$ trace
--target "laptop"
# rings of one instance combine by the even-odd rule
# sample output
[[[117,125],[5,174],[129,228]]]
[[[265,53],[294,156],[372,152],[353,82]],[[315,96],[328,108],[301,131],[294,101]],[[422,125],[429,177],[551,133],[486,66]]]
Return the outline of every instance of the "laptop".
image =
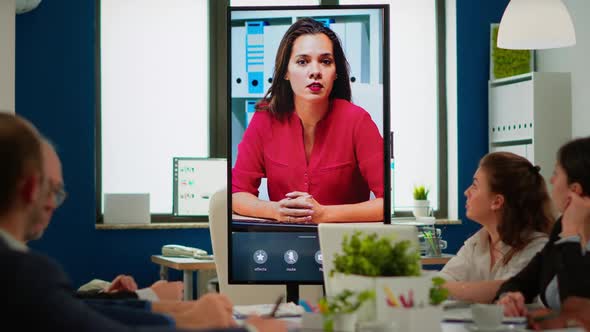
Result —
[[[320,244],[320,248],[322,255],[323,275],[326,295],[331,297],[335,295],[330,286],[330,280],[329,275],[334,266],[333,261],[335,253],[340,253],[342,249],[342,241],[345,235],[351,236],[356,231],[360,231],[364,234],[369,234],[376,233],[380,237],[388,236],[395,234],[395,241],[409,240],[417,249],[419,247],[417,227],[412,225],[398,225],[384,224],[380,222],[365,222],[363,223],[322,223],[318,225],[318,229]]]

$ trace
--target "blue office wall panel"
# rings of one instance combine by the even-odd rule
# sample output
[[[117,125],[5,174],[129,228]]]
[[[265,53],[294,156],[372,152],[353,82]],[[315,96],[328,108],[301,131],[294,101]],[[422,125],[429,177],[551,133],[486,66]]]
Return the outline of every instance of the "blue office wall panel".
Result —
[[[473,174],[477,168],[479,159],[485,155],[488,150],[487,117],[488,101],[487,82],[489,78],[489,71],[490,23],[499,23],[504,10],[509,0],[485,1],[457,0],[457,60],[458,146],[458,171],[459,217],[464,223],[460,226],[449,226],[444,229],[443,236],[448,240],[449,246],[448,252],[456,252],[467,238],[480,229],[479,225],[467,219],[465,215],[465,201],[464,190],[471,184]]]
[[[56,213],[43,239],[30,243],[31,247],[44,252],[57,259],[67,271],[76,286],[95,278],[110,279],[120,273],[133,274],[141,287],[150,284],[158,279],[158,267],[149,260],[150,254],[157,254],[163,244],[174,243],[200,247],[211,251],[210,236],[207,229],[100,231],[95,229],[95,181],[94,177],[95,159],[94,154],[95,106],[98,101],[95,96],[95,1],[85,0],[62,0],[58,1],[43,1],[36,10],[16,16],[16,112],[32,121],[40,130],[56,144],[63,163],[64,178],[69,196],[62,207]],[[181,278],[180,273],[171,276]]]

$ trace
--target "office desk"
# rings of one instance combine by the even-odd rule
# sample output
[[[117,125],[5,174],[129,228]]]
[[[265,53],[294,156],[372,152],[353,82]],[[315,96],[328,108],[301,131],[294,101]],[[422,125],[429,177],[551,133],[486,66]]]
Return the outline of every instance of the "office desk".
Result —
[[[443,254],[439,257],[435,257],[423,256],[421,257],[421,261],[422,265],[443,265],[447,263],[451,258],[455,256],[456,255],[450,254]]]
[[[168,279],[168,267],[183,272],[184,296],[184,300],[190,300],[194,299],[193,282],[193,273],[198,272],[198,280],[201,285],[205,280],[206,274],[201,272],[215,270],[216,268],[214,260],[199,260],[191,258],[169,257],[158,255],[152,255],[150,260],[154,263],[160,265],[160,277],[163,281]]]

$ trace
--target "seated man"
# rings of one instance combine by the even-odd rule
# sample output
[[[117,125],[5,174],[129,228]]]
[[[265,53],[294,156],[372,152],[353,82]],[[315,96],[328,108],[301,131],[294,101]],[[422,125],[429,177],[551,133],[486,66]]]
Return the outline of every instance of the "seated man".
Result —
[[[31,233],[40,228],[46,228],[41,224],[49,222],[43,218],[45,202],[51,197],[55,197],[56,188],[49,185],[44,175],[40,136],[30,123],[14,115],[0,113],[0,198],[0,260],[4,269],[0,276],[0,285],[4,285],[3,299],[7,305],[3,306],[4,324],[18,326],[20,330],[93,331],[152,331],[155,327],[159,331],[177,331],[176,327],[160,327],[132,326],[121,323],[116,317],[126,320],[125,314],[142,314],[138,309],[113,307],[98,309],[74,297],[67,277],[57,263],[48,257],[28,249],[25,243]],[[225,331],[286,331],[285,322],[255,318],[246,321],[245,328],[238,328],[232,318],[232,304],[224,297],[210,295],[198,301],[176,302],[155,302],[152,306],[152,312],[163,312],[172,317],[177,328],[198,328],[221,329]]]
[[[78,291],[76,295],[81,298],[93,298],[120,299],[131,298],[151,301],[166,300],[181,300],[183,296],[183,286],[181,281],[174,282],[158,281],[146,288],[139,289],[133,277],[125,275],[119,275],[111,282],[102,283],[105,287],[99,290],[96,286],[97,282],[93,284],[89,283],[85,285]],[[40,239],[48,226],[54,211],[62,204],[65,199],[66,195],[64,188],[61,163],[55,149],[48,140],[42,139],[42,152],[45,174],[50,187],[52,191],[44,204],[42,217],[37,225],[32,225],[29,232],[26,236],[25,241],[28,242],[34,240]]]

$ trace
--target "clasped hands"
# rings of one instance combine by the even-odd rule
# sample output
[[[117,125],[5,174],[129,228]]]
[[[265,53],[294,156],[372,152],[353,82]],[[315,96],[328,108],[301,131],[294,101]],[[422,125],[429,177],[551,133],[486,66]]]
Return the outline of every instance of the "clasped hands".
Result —
[[[289,223],[318,223],[322,221],[325,214],[325,207],[317,202],[310,193],[295,191],[286,194],[284,199],[280,200],[278,203],[277,220]]]

